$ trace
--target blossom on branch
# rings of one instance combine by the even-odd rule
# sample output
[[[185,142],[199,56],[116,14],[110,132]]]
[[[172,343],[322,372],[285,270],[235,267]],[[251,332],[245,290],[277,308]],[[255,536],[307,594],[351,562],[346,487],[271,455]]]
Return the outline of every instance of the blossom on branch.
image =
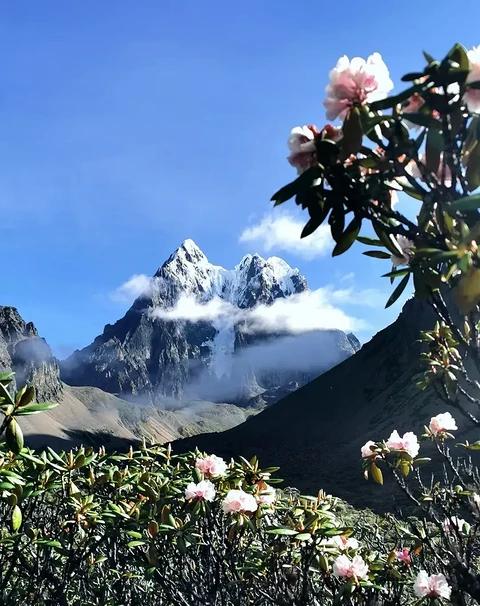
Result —
[[[392,238],[392,240],[398,250],[398,254],[392,254],[391,256],[392,264],[396,267],[400,265],[408,265],[413,257],[415,248],[414,247],[414,243],[406,237],[401,235],[397,235],[395,239]]]
[[[188,484],[185,490],[185,498],[188,500],[198,500],[213,501],[215,497],[216,491],[214,486],[212,482],[208,480],[203,480],[196,484],[192,482]]]
[[[333,572],[335,576],[342,578],[353,578],[359,580],[366,579],[368,576],[368,566],[361,556],[357,555],[352,559],[345,555],[339,555],[336,559],[333,565]]]
[[[446,578],[443,574],[434,574],[429,576],[425,570],[421,570],[417,576],[414,585],[414,591],[417,597],[439,598],[450,599],[451,592],[451,588],[448,584]]]
[[[419,446],[417,436],[412,432],[407,432],[401,437],[396,429],[394,430],[387,441],[386,446],[392,451],[404,452],[408,454],[411,458],[415,458],[419,452]]]
[[[320,134],[315,124],[294,127],[291,131],[288,141],[288,146],[290,150],[290,154],[287,159],[291,165],[296,168],[298,173],[300,174],[317,163],[316,154],[315,137]]]
[[[216,477],[224,475],[228,466],[222,458],[213,454],[204,457],[200,457],[196,459],[195,468],[200,471],[207,477]]]
[[[457,425],[455,420],[449,412],[447,412],[435,416],[431,418],[428,429],[432,436],[441,436],[446,433],[458,429]]]
[[[326,89],[326,98],[324,102],[327,118],[332,121],[338,117],[343,119],[354,105],[360,105],[386,97],[393,87],[393,83],[390,78],[389,71],[380,54],[376,52],[369,56],[367,60],[356,56],[351,60],[345,55],[340,57],[335,67],[330,73],[330,81]]]
[[[228,491],[222,505],[224,512],[229,514],[238,513],[255,512],[258,507],[257,502],[254,496],[240,489],[233,489]]]
[[[361,454],[362,458],[366,458],[375,457],[377,456],[377,453],[373,451],[371,447],[375,447],[375,442],[371,440],[369,440],[362,446],[361,450]]]

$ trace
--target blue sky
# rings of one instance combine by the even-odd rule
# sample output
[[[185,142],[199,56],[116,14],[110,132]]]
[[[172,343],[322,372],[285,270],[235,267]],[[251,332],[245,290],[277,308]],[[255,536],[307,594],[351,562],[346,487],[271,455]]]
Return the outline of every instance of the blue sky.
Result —
[[[469,47],[480,43],[478,0],[466,0],[459,11],[449,2],[368,3],[346,2],[336,5],[319,1],[245,0],[241,3],[203,0],[129,2],[120,0],[69,2],[58,1],[2,0],[0,27],[0,231],[2,258],[0,304],[16,305],[27,320],[33,320],[59,355],[86,344],[127,309],[129,303],[112,299],[111,293],[134,274],[151,274],[184,238],[192,237],[215,263],[231,267],[248,251],[266,252],[263,242],[239,242],[241,232],[265,219],[271,193],[295,175],[285,160],[288,129],[299,124],[324,122],[323,99],[328,72],[341,54],[366,56],[377,50],[382,53],[398,89],[401,74],[422,66],[421,49],[442,56],[457,39]],[[328,252],[307,260],[301,251],[271,249],[304,271],[312,288],[348,289],[371,293],[370,305],[355,305],[356,294],[340,303],[346,313],[363,319],[362,338],[390,322],[401,306],[383,312],[378,291],[389,292],[389,283],[378,276],[389,268],[382,262],[360,256],[360,245],[339,259],[331,259]],[[402,202],[407,213],[416,211],[412,203]],[[290,217],[299,219],[292,205]]]

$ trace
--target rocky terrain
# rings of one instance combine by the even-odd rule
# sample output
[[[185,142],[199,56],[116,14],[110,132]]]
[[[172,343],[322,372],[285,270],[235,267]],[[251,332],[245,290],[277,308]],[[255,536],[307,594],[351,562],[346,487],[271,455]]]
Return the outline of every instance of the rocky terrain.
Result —
[[[116,447],[136,441],[142,436],[151,436],[155,441],[164,442],[204,431],[220,431],[241,423],[249,416],[250,412],[229,404],[213,404],[209,402],[195,401],[176,402],[164,400],[160,406],[134,404],[123,400],[94,387],[70,387],[60,381],[59,366],[46,341],[40,337],[33,323],[24,321],[17,309],[0,305],[0,370],[15,370],[17,385],[26,382],[35,384],[38,401],[57,401],[59,406],[45,413],[23,417],[21,425],[30,445],[37,447],[50,446],[67,447],[79,443],[100,443]]]
[[[212,264],[192,240],[186,240],[158,270],[124,317],[104,329],[91,345],[75,353],[62,363],[62,378],[70,385],[91,385],[120,396],[154,404],[166,396],[180,399],[201,398],[206,400],[261,407],[281,398],[356,351],[360,347],[357,339],[338,330],[321,330],[300,334],[290,332],[281,327],[266,326],[265,313],[273,303],[303,294],[308,289],[305,277],[278,257],[264,259],[258,255],[246,255],[232,271]]]

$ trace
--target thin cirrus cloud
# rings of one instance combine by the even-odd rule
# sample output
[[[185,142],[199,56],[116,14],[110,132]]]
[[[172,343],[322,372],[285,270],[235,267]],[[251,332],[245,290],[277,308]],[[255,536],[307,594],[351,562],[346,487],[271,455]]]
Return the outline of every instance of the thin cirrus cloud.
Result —
[[[265,252],[278,251],[291,253],[308,260],[327,254],[332,249],[332,242],[329,227],[325,225],[320,226],[314,233],[301,240],[300,236],[305,222],[290,215],[274,211],[264,216],[259,222],[244,229],[240,236],[239,242],[254,245]]]

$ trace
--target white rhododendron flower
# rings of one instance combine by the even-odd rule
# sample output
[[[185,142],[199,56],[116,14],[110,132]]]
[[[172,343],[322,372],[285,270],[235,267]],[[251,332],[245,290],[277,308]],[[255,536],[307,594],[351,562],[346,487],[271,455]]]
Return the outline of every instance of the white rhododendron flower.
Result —
[[[469,73],[466,80],[466,84],[480,81],[480,46],[476,46],[467,52],[470,64]],[[469,111],[473,113],[480,113],[480,89],[467,88],[467,89],[464,95],[464,100]]]
[[[207,477],[216,477],[224,475],[228,466],[222,458],[213,454],[205,457],[200,457],[196,459],[195,467],[200,471]]]
[[[229,514],[238,513],[255,512],[258,507],[257,502],[254,496],[240,489],[231,489],[227,494],[222,505],[224,512]]]
[[[198,500],[213,501],[215,497],[216,491],[214,486],[212,482],[208,480],[203,480],[196,484],[192,482],[188,484],[185,490],[185,498],[188,500]]]
[[[288,141],[288,145],[290,150],[290,154],[288,158],[289,163],[296,168],[298,173],[300,174],[317,163],[316,156],[315,137],[320,134],[317,128],[313,125],[295,126],[291,131]]]
[[[393,253],[391,256],[392,264],[396,267],[400,265],[407,265],[409,264],[414,253],[414,243],[406,237],[401,235],[397,235],[395,239],[394,243],[398,249],[398,254],[394,255]]]
[[[414,591],[416,596],[422,598],[428,597],[429,598],[443,598],[449,600],[451,593],[451,588],[448,584],[444,574],[434,574],[429,576],[426,571],[422,570],[417,575],[414,585]]]
[[[435,436],[443,434],[443,433],[453,431],[458,429],[456,422],[452,415],[448,412],[446,412],[435,416],[431,418],[429,425],[429,430],[432,435]]]
[[[326,89],[326,98],[324,102],[327,118],[333,120],[339,117],[343,119],[353,106],[370,102],[384,98],[393,89],[393,83],[390,78],[389,71],[380,54],[376,52],[369,56],[367,60],[356,56],[351,60],[346,56],[341,56],[335,67],[330,73],[330,81]]]
[[[415,458],[418,454],[419,450],[419,446],[417,436],[412,432],[407,432],[401,437],[396,429],[391,434],[386,443],[386,446],[392,451],[396,451],[403,452],[407,453],[410,457]]]
[[[369,440],[362,446],[361,450],[361,454],[362,458],[368,458],[378,456],[376,455],[378,454],[373,451],[372,452],[371,446],[375,446],[375,442],[371,440]]]
[[[357,555],[352,559],[345,555],[340,555],[335,559],[333,566],[333,572],[336,577],[353,578],[360,580],[366,579],[368,576],[368,566],[361,556]]]

